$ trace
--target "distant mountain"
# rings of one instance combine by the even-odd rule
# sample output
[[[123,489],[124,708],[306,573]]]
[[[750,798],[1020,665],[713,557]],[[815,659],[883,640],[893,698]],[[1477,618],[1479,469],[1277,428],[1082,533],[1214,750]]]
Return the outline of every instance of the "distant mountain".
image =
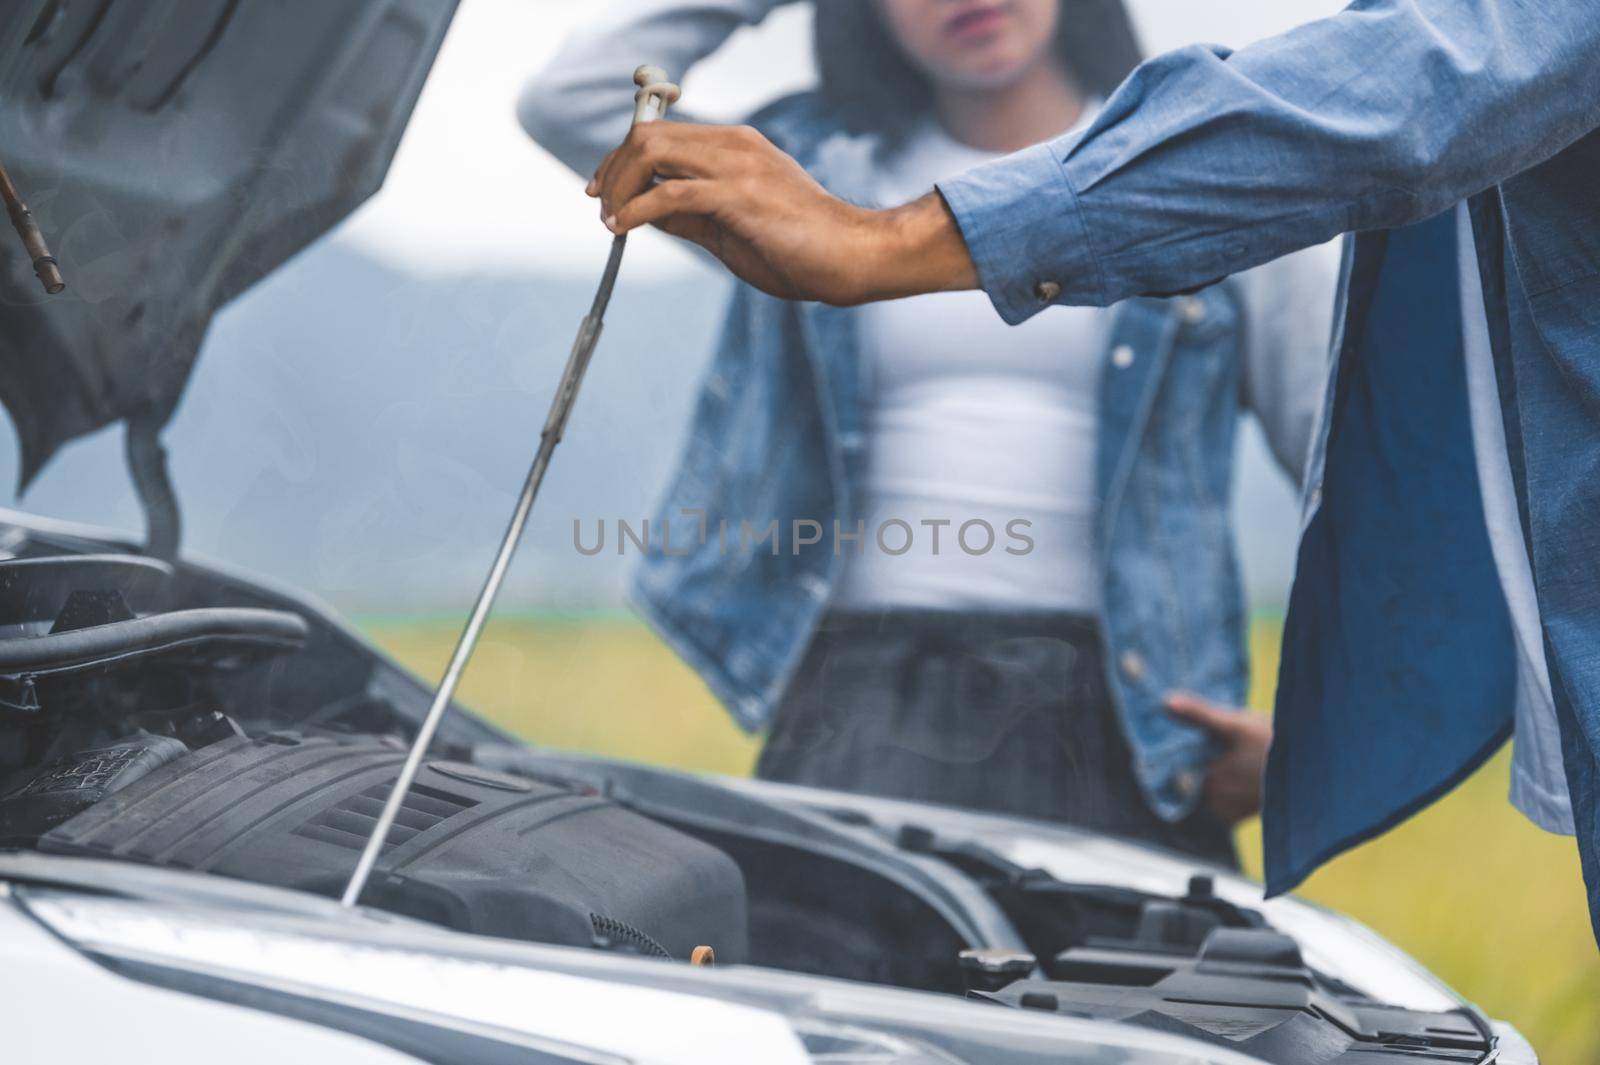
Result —
[[[332,239],[315,245],[218,316],[183,404],[165,436],[185,514],[185,550],[297,583],[351,611],[463,610],[475,593],[521,484],[572,336],[593,295],[590,280],[510,274],[412,277]],[[631,561],[610,551],[588,558],[572,548],[572,521],[641,519],[651,512],[671,469],[727,294],[726,282],[704,271],[670,284],[629,281],[624,272],[598,352],[506,590],[508,605],[576,608],[619,605]],[[137,529],[143,520],[123,469],[120,430],[77,443],[56,458],[20,506],[39,513]],[[1242,539],[1254,601],[1279,601],[1295,538],[1294,507],[1254,433],[1248,433],[1241,482]],[[15,484],[15,440],[0,435],[0,476]]]

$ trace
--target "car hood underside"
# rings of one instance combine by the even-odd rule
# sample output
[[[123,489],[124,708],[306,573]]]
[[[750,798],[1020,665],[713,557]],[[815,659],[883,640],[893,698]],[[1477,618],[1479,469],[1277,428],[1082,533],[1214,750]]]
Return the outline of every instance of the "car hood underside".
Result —
[[[0,24],[0,157],[49,243],[68,287],[58,296],[45,295],[20,244],[0,242],[0,397],[16,425],[24,488],[65,442],[121,420],[129,426],[129,458],[149,517],[155,554],[170,558],[176,550],[178,521],[156,436],[179,402],[214,312],[342,219],[380,186],[456,5],[454,0],[328,0],[290,5],[254,0],[13,0]]]

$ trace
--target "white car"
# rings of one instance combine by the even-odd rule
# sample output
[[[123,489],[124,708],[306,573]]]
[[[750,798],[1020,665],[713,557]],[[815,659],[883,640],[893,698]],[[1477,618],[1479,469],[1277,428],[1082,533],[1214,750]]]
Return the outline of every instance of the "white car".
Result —
[[[1108,1065],[1529,1065],[1536,1057],[1514,1030],[1488,1020],[1400,952],[1352,922],[1185,859],[1051,825],[760,783],[707,778],[532,749],[457,707],[447,716],[357,907],[337,904],[429,703],[430,692],[309,598],[179,557],[179,518],[159,441],[216,309],[338,221],[379,185],[454,8],[453,0],[96,0],[13,0],[0,22],[0,159],[35,211],[29,245],[0,244],[0,394],[17,427],[27,479],[67,440],[126,422],[129,463],[149,518],[145,543],[12,513],[0,514],[0,1059],[9,1062],[454,1062],[623,1065],[1005,1065],[1067,1061]]]

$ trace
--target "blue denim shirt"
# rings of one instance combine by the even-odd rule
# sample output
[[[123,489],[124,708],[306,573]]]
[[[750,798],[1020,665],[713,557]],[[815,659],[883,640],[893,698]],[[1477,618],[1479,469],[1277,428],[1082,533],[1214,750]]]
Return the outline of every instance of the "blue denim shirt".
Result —
[[[1234,53],[1194,47],[1153,60],[1134,74],[1082,138],[1046,145],[941,185],[999,313],[1017,322],[1045,306],[1040,281],[1055,281],[1063,304],[1103,304],[1141,293],[1180,291],[1344,231],[1363,231],[1350,254],[1329,404],[1309,476],[1307,523],[1288,626],[1265,822],[1269,889],[1286,891],[1328,857],[1386,827],[1449,787],[1504,739],[1509,723],[1502,601],[1484,566],[1481,503],[1464,464],[1405,434],[1418,418],[1457,440],[1460,329],[1449,321],[1454,289],[1437,276],[1455,267],[1440,213],[1469,197],[1511,456],[1538,599],[1585,877],[1600,934],[1600,821],[1596,817],[1600,718],[1600,318],[1600,0],[1359,0],[1343,13]],[[1433,324],[1397,345],[1388,330],[1420,319]]]
[[[742,285],[736,292],[692,425],[679,473],[652,525],[658,540],[636,574],[635,604],[747,729],[768,723],[827,606],[845,560],[833,547],[832,529],[854,530],[865,472],[864,381],[852,310],[775,300]],[[1190,690],[1231,706],[1243,705],[1248,685],[1247,616],[1229,520],[1235,435],[1246,387],[1247,286],[1231,280],[1178,300],[1134,299],[1120,306],[1105,354],[1097,440],[1098,547],[1109,680],[1142,785],[1154,810],[1173,820],[1192,812],[1210,749],[1205,735],[1166,712],[1163,697],[1172,690]],[[849,135],[815,97],[799,96],[776,105],[754,121],[839,196],[864,202],[876,168],[874,139]],[[1280,433],[1280,456],[1299,475],[1314,418],[1331,302],[1331,270],[1327,290],[1304,297],[1298,360],[1313,360],[1289,380],[1302,394],[1265,397],[1293,427]],[[816,521],[825,532],[819,544],[791,547],[791,522]],[[739,536],[742,521],[758,532],[776,520],[780,544],[749,545]]]

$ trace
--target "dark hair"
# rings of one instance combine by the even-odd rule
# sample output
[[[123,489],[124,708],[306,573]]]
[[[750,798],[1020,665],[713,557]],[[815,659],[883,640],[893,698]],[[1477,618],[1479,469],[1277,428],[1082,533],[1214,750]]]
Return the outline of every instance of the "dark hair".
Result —
[[[885,23],[874,0],[815,0],[815,47],[821,97],[840,113],[853,132],[882,134],[891,146],[904,137],[923,116],[930,87],[929,79],[904,52]],[[1144,58],[1124,0],[1061,0],[1054,49],[1081,91],[1100,97],[1109,96]]]

